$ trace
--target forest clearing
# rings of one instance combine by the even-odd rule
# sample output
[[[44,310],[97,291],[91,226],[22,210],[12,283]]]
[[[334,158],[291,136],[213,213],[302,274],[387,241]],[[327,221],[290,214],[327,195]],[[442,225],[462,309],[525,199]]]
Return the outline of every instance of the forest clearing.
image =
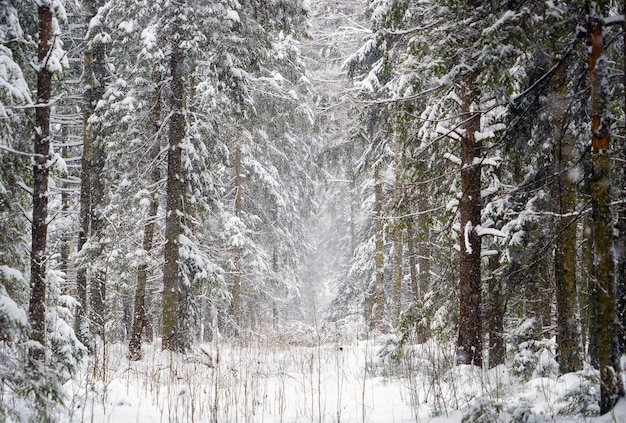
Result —
[[[443,346],[433,342],[412,346],[400,360],[380,353],[393,344],[393,337],[367,340],[325,340],[301,328],[300,333],[291,332],[291,344],[283,337],[274,340],[270,334],[250,336],[244,345],[227,343],[201,344],[185,355],[161,352],[157,344],[147,350],[144,360],[133,362],[126,358],[126,345],[112,345],[107,353],[106,374],[101,380],[89,373],[104,371],[88,366],[81,376],[67,384],[68,410],[59,420],[71,422],[303,422],[367,422],[374,423],[427,422],[431,423],[500,422],[608,423],[626,421],[626,401],[622,400],[610,415],[595,418],[582,416],[597,407],[599,389],[586,371],[557,377],[555,357],[543,357],[541,363],[535,363],[536,376],[527,381],[507,365],[482,371],[474,366],[453,366],[454,344]],[[537,376],[542,365],[546,376]]]

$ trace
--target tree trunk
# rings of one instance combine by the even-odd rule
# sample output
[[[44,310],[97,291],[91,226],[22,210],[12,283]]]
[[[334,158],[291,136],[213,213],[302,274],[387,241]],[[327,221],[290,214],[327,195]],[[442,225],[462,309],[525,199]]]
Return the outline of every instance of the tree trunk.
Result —
[[[83,61],[84,70],[83,75],[83,84],[84,88],[83,99],[83,149],[81,163],[80,208],[80,223],[77,248],[80,253],[83,249],[89,236],[91,219],[91,167],[93,143],[93,134],[88,128],[88,121],[93,111],[93,91],[94,79],[91,67],[93,56],[91,49],[85,46]],[[85,345],[90,345],[88,311],[87,266],[88,261],[83,252],[83,258],[77,269],[77,292],[78,304],[75,321],[75,331],[78,339]],[[92,2],[86,2],[85,7],[87,14],[87,27],[94,13]],[[87,39],[83,42],[87,45]]]
[[[585,240],[581,252],[585,270],[585,295],[581,296],[582,300],[581,307],[581,313],[583,320],[584,333],[587,339],[586,343],[588,360],[594,368],[598,368],[597,333],[596,329],[597,319],[597,289],[594,253],[594,237],[593,220],[591,214],[584,217],[583,226],[583,235]],[[590,185],[591,175],[591,162],[590,157],[585,157],[585,191],[590,198],[591,189]]]
[[[375,266],[374,270],[375,274],[375,285],[373,295],[372,320],[371,323],[372,327],[379,330],[384,330],[385,305],[384,282],[384,226],[382,218],[382,210],[383,192],[382,183],[380,175],[380,171],[377,166],[374,172],[375,190],[374,216],[375,220]]]
[[[400,137],[396,141],[396,162],[394,192],[394,201],[396,217],[394,224],[393,235],[392,292],[391,298],[392,306],[392,322],[395,327],[399,325],[402,308],[402,291],[403,269],[403,227],[402,222],[406,219],[402,217],[403,211],[403,197],[404,193],[402,180],[403,170],[402,145]]]
[[[590,14],[591,44],[589,59],[591,98],[592,165],[591,188],[591,196],[597,287],[597,346],[601,385],[600,413],[604,414],[611,411],[620,394],[619,367],[618,357],[615,353],[615,282],[614,277],[615,263],[613,255],[612,220],[610,205],[610,126],[608,108],[607,64],[604,55],[603,24],[602,3],[592,1]]]
[[[140,360],[142,356],[141,352],[142,336],[143,329],[149,322],[149,317],[146,308],[146,299],[147,265],[153,244],[154,232],[158,209],[158,194],[153,192],[149,208],[149,213],[144,229],[143,249],[145,254],[144,261],[138,265],[137,274],[137,286],[135,294],[133,322],[132,336],[129,344],[129,356],[130,360]],[[161,178],[161,170],[157,164],[157,160],[160,152],[160,144],[159,133],[161,122],[161,96],[159,87],[162,75],[158,71],[153,74],[153,81],[155,85],[152,104],[151,122],[153,127],[153,139],[150,151],[151,162],[153,167],[151,173],[151,185],[156,186]]]
[[[71,262],[70,258],[72,251],[71,233],[68,229],[63,235],[61,241],[60,256],[61,254],[60,268],[64,275],[64,279],[65,281],[61,291],[65,295],[72,295],[72,287],[70,278],[71,266]],[[62,213],[68,216],[70,208],[70,194],[68,190],[69,183],[64,181],[61,195]],[[62,133],[64,142],[67,142],[68,138],[68,125],[63,125]],[[62,152],[62,157],[65,159],[69,158],[68,147],[63,145]]]
[[[481,143],[475,139],[475,133],[480,130],[480,113],[476,111],[478,95],[473,76],[469,75],[464,82],[464,94],[461,117],[463,131],[461,139],[461,181],[462,193],[460,203],[460,244],[461,248],[460,257],[460,270],[459,293],[460,304],[459,313],[459,330],[457,344],[457,363],[482,366],[482,345],[481,298],[481,240],[477,233],[476,228],[480,223],[481,215]]]
[[[93,130],[92,141],[92,153],[90,166],[88,171],[90,175],[90,212],[90,236],[94,249],[91,255],[90,262],[94,264],[89,288],[91,303],[90,311],[93,333],[104,342],[106,314],[105,306],[106,296],[106,271],[102,268],[101,259],[103,249],[102,242],[102,232],[104,220],[103,215],[104,188],[102,178],[105,162],[105,154],[102,146],[99,142],[99,134]],[[97,104],[104,97],[106,75],[105,46],[102,42],[98,42],[93,45],[93,59],[91,63],[91,70],[93,74],[93,86],[91,104],[92,114]],[[100,6],[100,2],[95,2],[95,11]]]
[[[242,305],[241,282],[242,271],[241,252],[241,247],[238,243],[234,248],[233,290],[232,293],[232,314],[235,326],[235,333],[238,333],[242,323]],[[243,202],[242,196],[243,192],[243,179],[241,157],[241,147],[237,145],[235,153],[235,216],[240,221],[242,216]]]
[[[170,68],[171,76],[171,95],[170,100],[171,114],[169,130],[169,142],[167,172],[166,226],[164,255],[162,321],[162,346],[163,350],[180,351],[180,343],[178,337],[179,326],[178,317],[178,304],[180,295],[179,278],[179,240],[181,232],[182,197],[183,193],[181,155],[182,157],[181,144],[185,135],[186,126],[183,108],[184,96],[183,69],[184,54],[180,43],[184,39],[180,20],[177,16],[172,24]]]
[[[417,253],[415,248],[416,238],[414,226],[415,221],[412,217],[407,224],[407,242],[406,240],[408,258],[409,276],[411,292],[411,302],[418,304],[421,300],[421,295],[418,284],[418,280],[417,257],[416,258]]]
[[[420,195],[418,201],[419,215],[417,216],[418,236],[417,260],[419,269],[418,278],[418,295],[419,301],[423,301],[424,297],[430,286],[431,268],[431,236],[430,217],[427,211],[430,206],[428,200],[429,196],[426,184],[420,184]]]
[[[488,346],[488,362],[490,369],[504,363],[506,356],[506,344],[504,336],[504,327],[505,305],[503,287],[501,276],[497,272],[499,265],[499,254],[489,257],[489,262],[488,293],[486,323],[489,343]]]
[[[582,357],[577,305],[578,301],[576,278],[576,259],[577,235],[576,218],[573,214],[576,206],[576,182],[571,176],[571,169],[575,159],[574,155],[575,139],[567,135],[567,128],[569,124],[569,112],[566,99],[567,87],[564,67],[557,72],[558,81],[561,85],[554,101],[555,123],[561,127],[555,129],[555,142],[554,149],[555,171],[554,188],[553,192],[556,217],[555,231],[556,239],[554,263],[554,271],[556,295],[557,321],[557,355],[561,374],[582,370]]]
[[[626,168],[623,167],[621,185],[619,195],[621,205],[617,208],[617,221],[618,235],[616,243],[616,258],[617,262],[616,277],[616,295],[617,315],[619,327],[619,352],[622,354],[626,353]],[[623,37],[623,61],[624,69],[626,69],[626,19],[622,27]],[[622,81],[624,90],[623,109],[626,115],[626,73],[624,71]],[[622,160],[626,159],[626,142],[622,142],[621,157]],[[623,6],[623,14],[626,14],[626,0]],[[624,125],[626,135],[626,122]]]
[[[103,336],[104,320],[104,281],[103,272],[94,267],[91,280],[91,310],[88,306],[89,301],[88,288],[87,267],[96,261],[98,254],[93,251],[82,251],[84,247],[90,237],[100,230],[101,224],[101,215],[96,216],[96,210],[100,213],[103,194],[103,188],[100,179],[104,163],[104,155],[96,141],[96,137],[89,124],[89,119],[92,115],[98,102],[104,95],[106,70],[105,65],[105,46],[101,43],[92,46],[88,46],[90,40],[86,39],[85,43],[83,64],[84,68],[83,78],[84,90],[83,117],[83,150],[81,166],[80,223],[78,238],[78,250],[83,252],[83,262],[77,267],[77,295],[79,304],[76,313],[75,328],[78,339],[85,345],[91,346],[89,315],[95,323],[92,329]],[[91,21],[97,12],[100,2],[96,0],[86,0],[84,4],[87,17],[87,27],[91,27]]]
[[[41,362],[45,359],[46,329],[45,323],[46,301],[46,258],[48,203],[48,190],[50,135],[50,123],[51,73],[48,68],[48,56],[51,52],[53,46],[52,11],[49,5],[42,4],[38,7],[39,31],[37,87],[37,105],[35,117],[36,124],[34,142],[33,189],[32,237],[31,250],[31,267],[29,315],[29,323],[31,327],[31,339],[37,343],[30,348],[30,357],[34,363]]]

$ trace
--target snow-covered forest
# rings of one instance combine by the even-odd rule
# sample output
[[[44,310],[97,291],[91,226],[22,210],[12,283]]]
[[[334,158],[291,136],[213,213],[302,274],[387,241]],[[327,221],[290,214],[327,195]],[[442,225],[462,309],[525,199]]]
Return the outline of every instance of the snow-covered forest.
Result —
[[[579,0],[0,0],[0,421],[13,422],[626,422],[626,222],[626,2]]]

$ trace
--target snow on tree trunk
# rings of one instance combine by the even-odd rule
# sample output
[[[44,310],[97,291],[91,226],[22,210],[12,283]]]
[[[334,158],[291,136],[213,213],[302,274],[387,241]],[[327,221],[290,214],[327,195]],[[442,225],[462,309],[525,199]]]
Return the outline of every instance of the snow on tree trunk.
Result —
[[[148,260],[153,244],[155,225],[158,208],[158,195],[154,192],[151,197],[147,222],[144,227],[143,249],[145,254],[143,262],[138,265],[137,274],[137,286],[135,294],[133,322],[132,336],[129,344],[129,356],[131,360],[140,360],[142,356],[141,352],[142,334],[144,327],[150,324],[146,308],[146,291]],[[161,72],[155,71],[153,75],[154,91],[152,102],[151,124],[153,129],[153,142],[150,150],[151,162],[153,166],[151,173],[151,185],[156,186],[161,178],[161,171],[157,163],[160,150],[159,134],[161,122],[161,99],[160,84],[162,77]]]
[[[403,201],[404,193],[402,176],[404,171],[403,164],[403,146],[402,137],[397,137],[395,146],[396,150],[395,155],[396,165],[395,169],[394,200],[395,212],[397,215],[394,222],[393,237],[393,263],[392,286],[392,322],[395,327],[398,326],[402,309],[402,291],[403,269],[403,250],[404,246],[403,237]]]
[[[234,265],[233,274],[232,303],[232,314],[235,326],[234,331],[237,334],[242,324],[242,303],[241,284],[242,266],[241,247],[238,242],[234,247],[233,267]],[[237,219],[242,219],[243,199],[242,197],[243,193],[243,173],[241,158],[241,147],[237,145],[235,153],[235,215]]]
[[[184,55],[181,44],[183,40],[183,33],[179,16],[175,17],[172,25],[170,66],[171,78],[170,115],[168,160],[167,162],[166,223],[164,255],[162,320],[162,346],[163,350],[178,351],[180,347],[179,339],[178,305],[180,294],[179,277],[179,240],[181,233],[182,196],[183,192],[181,169],[181,143],[184,139],[186,126],[183,108],[184,96],[183,67]]]
[[[50,138],[50,117],[51,81],[52,75],[48,67],[48,63],[53,47],[52,11],[49,4],[42,3],[38,8],[39,26],[38,64],[37,81],[37,107],[35,113],[35,124],[34,151],[35,155],[33,169],[33,202],[32,225],[30,298],[29,311],[29,321],[31,328],[31,339],[39,344],[31,346],[30,353],[31,359],[35,362],[42,362],[45,356],[45,349],[46,329],[45,324],[46,302],[46,255],[48,204],[48,189]]]
[[[384,330],[385,306],[384,279],[384,229],[382,208],[383,194],[383,188],[380,174],[380,170],[377,166],[374,172],[374,188],[375,192],[374,207],[375,229],[375,264],[374,269],[375,275],[375,285],[373,295],[373,302],[371,324],[373,328],[380,330]]]
[[[460,243],[461,251],[460,255],[459,306],[459,324],[457,344],[457,363],[482,366],[481,271],[481,239],[475,228],[481,223],[481,143],[475,138],[475,134],[480,131],[480,114],[477,109],[478,95],[478,89],[473,80],[473,75],[467,75],[462,85],[463,93],[461,116],[463,121],[461,139],[461,186],[462,192],[460,202]]]
[[[78,250],[82,251],[90,237],[94,240],[102,226],[101,206],[103,201],[104,187],[101,181],[104,164],[104,153],[97,143],[96,136],[89,121],[93,114],[97,103],[101,100],[104,94],[106,70],[105,59],[105,46],[101,41],[91,44],[98,26],[91,26],[92,21],[101,5],[99,1],[89,0],[83,4],[87,13],[87,25],[91,31],[86,35],[83,62],[85,70],[83,76],[84,93],[83,114],[83,151],[81,165],[80,209],[80,225],[78,237]],[[86,345],[90,345],[90,325],[87,316],[89,310],[93,331],[100,336],[104,336],[104,272],[98,269],[97,260],[99,254],[97,249],[92,251],[83,251],[83,263],[77,268],[77,293],[79,305],[76,312],[75,329],[79,340]],[[91,280],[87,278],[87,265],[93,266]],[[90,310],[88,303],[92,306]]]

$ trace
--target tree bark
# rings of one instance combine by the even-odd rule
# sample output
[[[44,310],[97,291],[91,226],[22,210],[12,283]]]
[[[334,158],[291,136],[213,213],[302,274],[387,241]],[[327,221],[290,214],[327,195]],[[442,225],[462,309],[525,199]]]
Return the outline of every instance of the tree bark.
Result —
[[[163,350],[180,351],[178,312],[178,304],[180,295],[179,276],[179,240],[181,232],[182,197],[183,193],[181,157],[182,158],[181,144],[184,138],[186,128],[183,108],[184,96],[183,67],[184,55],[181,45],[183,37],[180,18],[176,17],[172,25],[170,66],[171,78],[171,94],[170,99],[171,115],[169,129],[169,139],[166,198],[166,242],[164,250],[163,291],[162,318],[162,346]]]
[[[418,277],[418,295],[419,301],[423,301],[424,297],[430,286],[431,270],[431,226],[429,213],[427,211],[430,206],[428,200],[429,196],[426,184],[420,184],[420,195],[418,201],[419,214],[417,217],[418,237],[417,252],[417,258],[419,270]]]
[[[144,226],[144,231],[143,248],[145,256],[144,261],[138,266],[137,273],[137,286],[135,294],[133,322],[132,336],[129,344],[129,356],[130,360],[140,360],[142,356],[141,352],[142,336],[143,330],[145,326],[149,325],[149,317],[147,313],[146,305],[147,264],[153,243],[155,225],[158,209],[158,194],[153,192],[150,204],[147,222]],[[158,71],[153,74],[153,81],[155,85],[152,101],[152,106],[151,121],[153,128],[153,139],[150,152],[152,166],[151,177],[151,185],[156,186],[161,178],[161,171],[159,167],[156,163],[160,152],[160,140],[158,134],[160,129],[161,119],[161,95],[159,86],[161,81],[162,74]]]
[[[403,205],[402,205],[404,193],[402,178],[403,171],[402,143],[400,137],[396,141],[396,162],[394,192],[394,201],[396,216],[394,224],[393,235],[392,291],[391,295],[392,311],[392,322],[395,327],[399,326],[402,307],[402,291],[403,269],[403,248],[404,248],[402,223],[405,219],[402,217]]]
[[[85,39],[85,43],[83,63],[84,67],[83,80],[84,87],[83,102],[83,151],[81,165],[80,224],[78,239],[78,250],[83,252],[83,263],[77,268],[77,295],[79,304],[76,312],[75,329],[78,339],[85,345],[91,345],[90,331],[104,336],[104,293],[105,289],[103,272],[94,266],[90,282],[87,277],[87,264],[96,263],[97,258],[100,254],[93,251],[82,251],[90,237],[94,236],[101,229],[102,221],[100,213],[103,196],[103,187],[100,179],[104,164],[104,154],[96,141],[96,135],[90,126],[89,119],[94,112],[97,102],[104,96],[106,71],[105,62],[105,46],[101,43],[94,45],[89,45],[89,39]],[[87,16],[87,27],[90,27],[91,22],[101,4],[99,0],[86,0],[84,5]],[[91,286],[91,303],[89,296],[88,281]],[[94,325],[89,324],[88,314],[90,314]],[[88,307],[89,302],[92,307]]]
[[[374,269],[375,275],[375,285],[373,295],[372,319],[371,323],[372,327],[379,330],[384,330],[385,305],[384,282],[384,228],[382,216],[382,210],[383,192],[382,183],[380,175],[380,171],[377,166],[374,172],[374,176],[375,184],[374,188],[375,192],[374,209],[375,227],[375,265]]]
[[[478,91],[473,80],[473,75],[466,77],[463,85],[464,95],[461,114],[462,123],[461,150],[461,185],[462,193],[460,203],[460,242],[461,250],[460,254],[459,309],[459,330],[457,344],[457,364],[472,364],[478,366],[482,366],[481,271],[481,240],[476,230],[481,220],[481,144],[475,137],[475,133],[480,130],[480,114],[477,110]]]
[[[30,358],[35,363],[44,361],[45,355],[46,333],[45,317],[46,307],[46,252],[47,236],[49,159],[50,141],[50,115],[51,83],[52,76],[48,66],[48,59],[53,47],[52,11],[49,5],[42,4],[38,7],[39,29],[37,86],[37,106],[35,116],[35,124],[34,151],[35,155],[33,169],[33,203],[32,224],[30,298],[29,309],[29,321],[31,328],[31,339],[39,344],[30,348]]]
[[[619,365],[614,342],[616,338],[615,327],[615,263],[613,255],[612,218],[610,207],[610,126],[608,108],[608,79],[604,54],[603,25],[602,13],[605,3],[592,1],[590,14],[591,44],[589,59],[591,98],[592,165],[591,186],[591,195],[597,287],[597,346],[601,385],[600,413],[604,414],[612,410],[620,394]]]
[[[106,311],[105,303],[106,299],[106,272],[102,267],[101,260],[103,248],[102,241],[102,232],[104,220],[103,213],[104,189],[102,178],[105,162],[105,152],[99,142],[99,135],[97,131],[88,127],[88,131],[93,132],[92,139],[92,153],[90,166],[88,172],[90,176],[90,190],[89,194],[91,198],[90,205],[90,236],[94,250],[91,253],[90,262],[94,264],[89,288],[90,294],[90,311],[93,333],[104,341],[105,333]],[[98,102],[103,98],[106,84],[105,45],[101,42],[93,44],[93,59],[91,63],[91,70],[93,74],[93,84],[91,104],[91,113],[93,113]],[[96,2],[95,8],[99,7],[100,3]]]
[[[504,325],[505,305],[502,278],[497,272],[499,265],[499,254],[489,257],[489,275],[487,283],[488,287],[486,326],[489,341],[488,348],[488,366],[492,368],[505,363],[506,348],[506,344],[504,336]]]
[[[232,314],[235,326],[234,330],[237,334],[242,324],[242,305],[241,282],[242,271],[241,246],[237,244],[234,247],[234,260],[233,279],[232,302]],[[235,216],[240,221],[242,217],[243,201],[242,197],[243,191],[243,179],[241,157],[241,147],[237,145],[235,153],[235,206]]]
[[[576,206],[576,182],[571,176],[570,170],[574,162],[574,154],[575,140],[567,135],[567,128],[569,124],[569,112],[566,99],[567,85],[564,68],[557,72],[558,81],[561,85],[554,101],[555,122],[558,126],[555,131],[556,138],[554,148],[555,169],[554,190],[553,190],[556,218],[555,230],[556,240],[554,262],[554,270],[556,297],[557,319],[557,355],[561,374],[582,370],[582,355],[577,306],[578,300],[576,278],[576,261],[577,235],[576,218],[573,214]]]
[[[626,353],[626,168],[622,168],[622,174],[621,185],[619,195],[621,204],[617,209],[617,222],[618,236],[616,242],[616,258],[617,262],[616,277],[616,297],[617,315],[619,326],[619,352],[622,354]],[[623,61],[624,69],[626,69],[626,19],[622,27],[623,37]],[[626,72],[623,73],[622,84],[624,89],[623,110],[626,115]],[[621,156],[622,160],[626,159],[626,142],[622,142]],[[622,9],[622,13],[626,15],[626,0],[625,0]],[[626,123],[624,127],[626,131]]]
[[[584,285],[585,291],[585,295],[581,297],[581,313],[583,320],[583,332],[586,336],[587,355],[590,363],[594,368],[598,368],[597,333],[596,329],[597,321],[597,289],[595,264],[593,219],[591,215],[587,215],[584,219],[583,224],[583,235],[585,239],[581,251],[585,269],[586,269]],[[585,157],[585,176],[586,180],[585,187],[586,193],[590,198],[591,189],[590,185],[591,175],[591,162],[590,157]]]

